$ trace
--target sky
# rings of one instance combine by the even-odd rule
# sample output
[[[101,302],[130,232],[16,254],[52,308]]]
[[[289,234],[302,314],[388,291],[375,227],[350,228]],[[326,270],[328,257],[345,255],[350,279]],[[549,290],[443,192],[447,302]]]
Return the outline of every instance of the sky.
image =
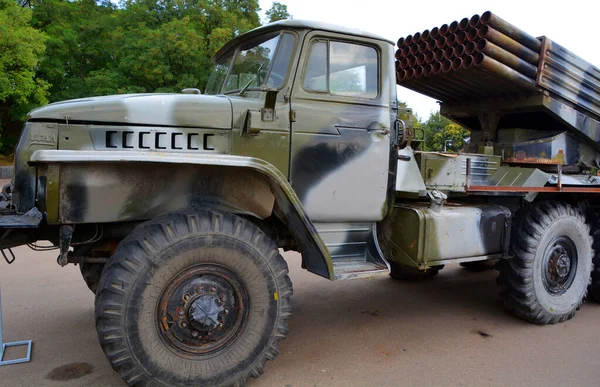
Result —
[[[540,0],[500,0],[492,1],[460,0],[447,1],[431,0],[394,1],[376,0],[361,1],[335,0],[278,0],[286,5],[293,18],[327,22],[355,28],[374,33],[395,41],[399,38],[427,29],[477,14],[481,15],[488,10],[535,37],[544,35],[579,56],[595,65],[600,67],[600,49],[598,29],[598,14],[600,3],[593,0],[546,1]],[[398,86],[398,99],[406,102],[421,119],[426,119],[430,113],[440,110],[435,100],[404,88]],[[272,0],[259,0],[263,15],[265,10],[271,8]]]

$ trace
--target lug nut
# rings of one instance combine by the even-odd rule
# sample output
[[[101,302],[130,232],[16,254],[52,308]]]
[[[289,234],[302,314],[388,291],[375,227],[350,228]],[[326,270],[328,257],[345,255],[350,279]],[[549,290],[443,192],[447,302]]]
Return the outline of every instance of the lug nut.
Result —
[[[178,311],[178,315],[183,316],[185,312],[183,309],[179,309]]]
[[[181,324],[182,328],[186,328],[187,327],[187,323],[186,322],[182,322]]]
[[[223,312],[225,313],[223,314],[228,314],[229,312],[229,308],[225,308]]]
[[[193,337],[196,337],[194,338],[198,337],[199,333],[196,331],[192,331],[191,333]]]
[[[210,292],[213,293],[215,293],[217,289],[216,288],[215,286],[211,286],[210,288]]]
[[[190,299],[190,295],[189,294],[185,294],[183,297],[184,301],[188,301]]]

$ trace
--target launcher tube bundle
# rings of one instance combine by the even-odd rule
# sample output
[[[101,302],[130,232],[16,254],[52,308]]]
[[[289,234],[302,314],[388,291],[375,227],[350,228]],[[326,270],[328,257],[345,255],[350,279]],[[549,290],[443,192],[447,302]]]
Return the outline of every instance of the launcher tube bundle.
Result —
[[[535,38],[489,11],[481,16],[477,15],[400,38],[397,43],[398,48],[395,54],[398,84],[445,102],[452,103],[545,92],[568,103],[580,111],[600,118],[600,70],[545,37]]]

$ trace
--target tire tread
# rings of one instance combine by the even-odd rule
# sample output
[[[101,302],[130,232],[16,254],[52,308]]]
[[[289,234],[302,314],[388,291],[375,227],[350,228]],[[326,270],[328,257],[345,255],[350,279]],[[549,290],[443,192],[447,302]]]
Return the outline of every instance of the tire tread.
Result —
[[[584,301],[586,294],[577,301],[577,305],[572,311],[559,315],[548,314],[536,299],[532,271],[536,250],[545,229],[551,225],[556,219],[563,217],[575,217],[584,224],[589,234],[589,228],[586,224],[584,216],[576,209],[568,204],[554,201],[545,201],[521,209],[515,217],[511,242],[513,259],[498,261],[497,268],[499,272],[497,280],[500,290],[500,295],[504,302],[505,307],[509,312],[522,319],[538,324],[554,324],[571,319]]]
[[[264,371],[265,361],[274,359],[279,352],[279,342],[288,335],[288,319],[291,314],[292,283],[288,275],[288,267],[273,241],[265,236],[261,230],[249,221],[231,214],[208,210],[200,210],[193,213],[183,211],[159,216],[154,219],[139,226],[119,244],[113,256],[127,258],[110,259],[104,270],[96,296],[96,326],[100,343],[113,369],[118,372],[128,385],[153,385],[153,381],[128,353],[132,351],[128,346],[123,329],[123,316],[126,303],[127,291],[132,285],[136,272],[146,265],[158,266],[150,257],[161,248],[154,235],[161,234],[170,241],[181,240],[198,233],[228,234],[240,238],[262,253],[273,273],[279,290],[279,305],[275,328],[266,347],[247,373],[239,375],[225,385],[242,386],[250,375],[257,379]]]

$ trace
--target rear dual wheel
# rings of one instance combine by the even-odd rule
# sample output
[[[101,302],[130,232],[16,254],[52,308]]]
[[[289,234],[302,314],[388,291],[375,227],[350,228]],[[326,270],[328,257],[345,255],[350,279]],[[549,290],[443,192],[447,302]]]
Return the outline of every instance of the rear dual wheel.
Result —
[[[263,373],[265,361],[273,359],[278,353],[278,344],[287,334],[287,320],[290,316],[292,287],[286,264],[274,243],[253,223],[231,214],[205,210],[197,212],[165,215],[142,225],[120,243],[104,270],[96,295],[96,324],[100,343],[111,364],[129,385],[154,386],[243,385],[249,376],[258,377]]]

